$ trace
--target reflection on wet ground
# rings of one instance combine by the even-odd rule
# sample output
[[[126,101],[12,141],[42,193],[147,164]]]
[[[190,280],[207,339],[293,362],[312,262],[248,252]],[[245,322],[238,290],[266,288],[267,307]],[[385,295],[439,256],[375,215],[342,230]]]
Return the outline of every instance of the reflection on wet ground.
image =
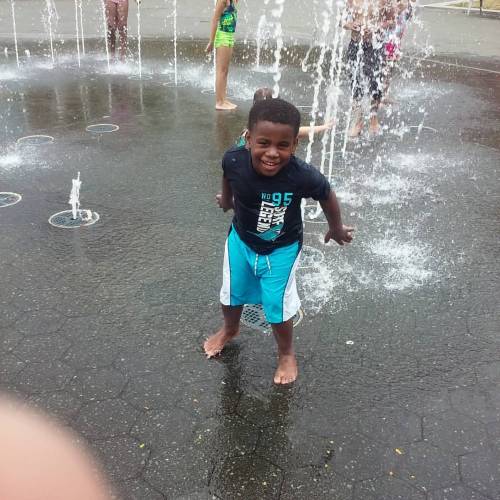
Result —
[[[246,65],[236,65],[229,85],[240,107],[235,113],[216,114],[209,90],[213,84],[209,61],[195,60],[178,68],[183,87],[171,87],[172,73],[157,60],[143,60],[147,80],[128,79],[134,67],[119,64],[107,75],[105,59],[88,57],[78,71],[73,60],[49,71],[36,61],[18,71],[13,65],[0,70],[0,113],[4,117],[0,145],[0,190],[21,193],[23,201],[0,210],[0,246],[2,323],[0,327],[0,385],[50,411],[81,434],[99,454],[123,498],[293,498],[384,499],[499,498],[500,354],[498,332],[498,167],[500,156],[497,76],[428,64],[405,68],[392,90],[395,103],[382,111],[383,135],[347,143],[347,155],[336,154],[331,181],[343,205],[344,218],[357,228],[355,245],[347,249],[322,244],[325,220],[310,217],[317,208],[312,203],[306,211],[305,234],[308,255],[298,275],[305,316],[296,331],[301,376],[293,388],[273,388],[273,339],[244,327],[241,337],[216,361],[206,362],[200,350],[201,340],[219,325],[218,292],[223,243],[231,216],[220,214],[212,200],[220,185],[220,157],[243,130],[254,89],[272,83],[270,72],[249,73]],[[48,225],[49,215],[68,208],[69,188],[77,170],[83,175],[82,202],[102,217],[93,227],[64,231]],[[282,75],[283,96],[300,105],[311,105],[311,76],[290,65]],[[55,137],[51,145],[16,145],[17,138],[37,134]],[[87,126],[106,123],[120,126],[114,133],[90,133]],[[321,164],[321,141],[312,145],[313,164]],[[347,110],[349,89],[342,85],[341,110]],[[341,112],[337,130],[343,133],[345,117]]]

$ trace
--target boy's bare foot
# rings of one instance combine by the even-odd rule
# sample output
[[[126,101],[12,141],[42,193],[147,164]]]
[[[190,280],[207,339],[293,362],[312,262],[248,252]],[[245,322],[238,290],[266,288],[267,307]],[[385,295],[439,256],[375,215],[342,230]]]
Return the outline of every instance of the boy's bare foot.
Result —
[[[363,126],[363,122],[361,121],[357,121],[351,128],[349,131],[349,137],[354,138],[359,137],[359,136],[361,133]]]
[[[288,384],[295,381],[298,375],[298,371],[297,362],[295,354],[279,354],[278,366],[274,376],[274,382],[277,384]]]
[[[203,346],[205,353],[208,358],[214,357],[220,354],[226,344],[236,336],[238,335],[239,331],[238,331],[233,335],[228,335],[223,326],[218,332],[211,336],[204,342]]]
[[[369,133],[372,135],[376,135],[380,134],[380,126],[377,117],[371,117],[370,120]]]

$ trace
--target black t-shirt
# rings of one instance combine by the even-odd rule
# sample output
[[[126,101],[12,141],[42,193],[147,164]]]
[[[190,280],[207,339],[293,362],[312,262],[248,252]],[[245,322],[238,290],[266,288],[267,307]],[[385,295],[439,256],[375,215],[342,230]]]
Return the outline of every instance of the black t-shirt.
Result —
[[[234,213],[233,224],[241,239],[258,254],[268,254],[278,247],[282,247],[302,240],[303,227],[301,213],[301,198],[311,198],[318,200],[327,200],[330,193],[330,185],[325,176],[312,166],[293,156],[287,165],[274,176],[261,176],[253,169],[250,152],[244,147],[234,147],[226,152],[222,161],[224,176],[231,186],[234,197]]]

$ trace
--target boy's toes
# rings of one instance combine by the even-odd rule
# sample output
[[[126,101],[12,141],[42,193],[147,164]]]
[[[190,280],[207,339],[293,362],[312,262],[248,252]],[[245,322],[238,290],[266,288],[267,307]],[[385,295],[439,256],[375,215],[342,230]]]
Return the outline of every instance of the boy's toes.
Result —
[[[207,358],[211,358],[216,356],[219,355],[222,349],[220,346],[214,346],[210,340],[212,339],[207,339],[203,345],[203,348]]]
[[[293,382],[296,380],[296,376],[284,375],[275,374],[274,381],[276,384],[283,385],[288,384]]]
[[[292,383],[297,379],[298,373],[296,358],[292,355],[293,356],[284,356],[280,358],[278,366],[274,376],[274,382],[281,385],[286,384]]]

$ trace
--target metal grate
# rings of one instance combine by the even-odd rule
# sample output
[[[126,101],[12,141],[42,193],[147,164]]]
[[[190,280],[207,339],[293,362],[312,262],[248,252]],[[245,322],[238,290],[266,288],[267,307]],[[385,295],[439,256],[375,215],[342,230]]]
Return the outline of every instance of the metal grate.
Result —
[[[93,133],[99,134],[104,133],[110,133],[119,130],[119,126],[114,124],[106,123],[101,123],[103,124],[98,124],[90,125],[86,127],[86,131]]]
[[[413,126],[409,126],[409,130],[412,132],[416,133],[418,135],[423,134],[421,133],[433,134],[437,133],[437,131],[434,127],[415,125],[411,125]]]
[[[137,81],[146,80],[150,80],[152,79],[152,75],[148,74],[131,74],[133,75],[129,75],[128,78],[130,80],[139,80]]]
[[[241,318],[242,323],[249,327],[266,333],[271,331],[271,325],[267,321],[265,317],[263,308],[261,304],[245,304],[243,310]],[[293,318],[293,323],[294,327],[298,325],[302,320],[303,318],[303,312],[300,308],[299,310]]]
[[[85,218],[87,217],[82,218],[81,213],[77,215],[77,219],[72,218],[72,210],[67,210],[55,214],[50,217],[48,221],[53,226],[60,228],[74,228],[91,225],[98,221],[100,217],[97,212],[92,212],[84,210],[80,212],[90,212],[90,218]]]
[[[19,202],[22,198],[22,196],[16,193],[8,192],[0,192],[0,207],[5,207],[13,205]]]
[[[188,86],[188,82],[178,81],[177,84],[172,80],[173,81],[168,81],[161,84],[166,87],[171,87],[175,88],[180,87],[186,87]]]
[[[333,151],[333,155],[336,160],[343,160],[356,159],[360,157],[361,155],[360,153],[353,151],[334,150],[336,151]],[[329,158],[330,156],[330,152],[328,151],[324,154],[325,158]]]
[[[21,146],[36,146],[50,144],[54,142],[54,137],[46,135],[32,135],[28,136],[22,137],[17,140],[17,144]]]
[[[307,245],[303,245],[302,249],[300,262],[298,267],[301,269],[310,268],[314,267],[320,264],[324,261],[324,254],[319,250],[313,247]]]

